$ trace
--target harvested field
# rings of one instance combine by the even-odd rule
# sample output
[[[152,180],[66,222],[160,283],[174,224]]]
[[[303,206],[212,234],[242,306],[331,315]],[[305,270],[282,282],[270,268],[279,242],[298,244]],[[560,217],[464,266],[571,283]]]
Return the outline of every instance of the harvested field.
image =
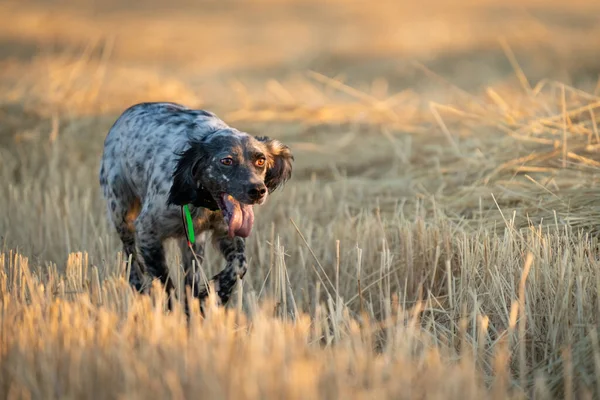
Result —
[[[0,397],[10,399],[208,398],[212,399],[419,398],[429,399],[536,398],[597,398],[600,394],[599,294],[600,160],[600,5],[593,1],[443,1],[367,3],[301,0],[135,2],[43,1],[0,2],[0,263]],[[137,295],[127,284],[119,240],[108,219],[97,178],[104,136],[125,107],[141,101],[172,101],[210,110],[238,129],[279,139],[292,147],[295,159],[293,179],[256,211],[256,225],[248,242],[249,271],[226,308],[210,306],[205,319],[194,309],[189,323],[179,308],[168,314],[160,290],[149,296]],[[181,267],[177,246],[169,244],[168,262],[182,298]],[[204,269],[211,276],[223,267],[222,258],[210,247]]]

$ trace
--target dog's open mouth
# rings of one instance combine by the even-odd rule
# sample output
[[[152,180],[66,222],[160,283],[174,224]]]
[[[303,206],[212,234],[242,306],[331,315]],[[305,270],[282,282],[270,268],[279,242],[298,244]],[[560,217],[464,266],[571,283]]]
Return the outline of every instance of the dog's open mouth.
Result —
[[[228,226],[228,233],[230,237],[238,236],[244,238],[249,236],[251,232],[254,220],[253,206],[248,204],[241,203],[232,196],[223,192],[218,198],[218,204],[223,214],[225,221]]]

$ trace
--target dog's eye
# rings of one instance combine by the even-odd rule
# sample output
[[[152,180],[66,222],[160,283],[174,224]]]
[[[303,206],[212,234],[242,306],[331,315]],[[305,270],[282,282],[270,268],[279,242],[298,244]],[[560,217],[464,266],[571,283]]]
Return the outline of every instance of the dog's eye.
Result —
[[[255,165],[258,167],[263,167],[265,164],[266,160],[263,156],[255,161]]]
[[[231,157],[227,157],[220,160],[220,161],[223,165],[230,166],[233,164],[233,159]]]

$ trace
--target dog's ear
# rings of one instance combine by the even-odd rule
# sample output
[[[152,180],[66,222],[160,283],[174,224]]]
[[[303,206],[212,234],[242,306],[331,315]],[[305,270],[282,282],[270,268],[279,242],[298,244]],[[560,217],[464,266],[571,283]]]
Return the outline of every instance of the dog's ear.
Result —
[[[179,158],[172,176],[173,179],[167,203],[180,206],[196,202],[198,194],[197,191],[197,181],[199,169],[205,160],[205,155],[200,144],[194,143],[186,150],[179,154]]]
[[[264,182],[270,193],[274,191],[279,187],[283,185],[286,181],[290,179],[292,174],[292,162],[295,160],[290,148],[277,140],[266,137],[258,137],[257,135],[256,139],[266,144],[269,154],[270,161],[268,166]]]

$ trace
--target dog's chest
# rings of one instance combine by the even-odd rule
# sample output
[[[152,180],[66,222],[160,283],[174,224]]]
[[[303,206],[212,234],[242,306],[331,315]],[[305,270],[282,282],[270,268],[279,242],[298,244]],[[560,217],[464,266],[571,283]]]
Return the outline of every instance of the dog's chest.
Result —
[[[194,223],[194,228],[196,232],[201,232],[221,227],[225,224],[221,210],[213,211],[203,208],[196,208],[191,212]]]

